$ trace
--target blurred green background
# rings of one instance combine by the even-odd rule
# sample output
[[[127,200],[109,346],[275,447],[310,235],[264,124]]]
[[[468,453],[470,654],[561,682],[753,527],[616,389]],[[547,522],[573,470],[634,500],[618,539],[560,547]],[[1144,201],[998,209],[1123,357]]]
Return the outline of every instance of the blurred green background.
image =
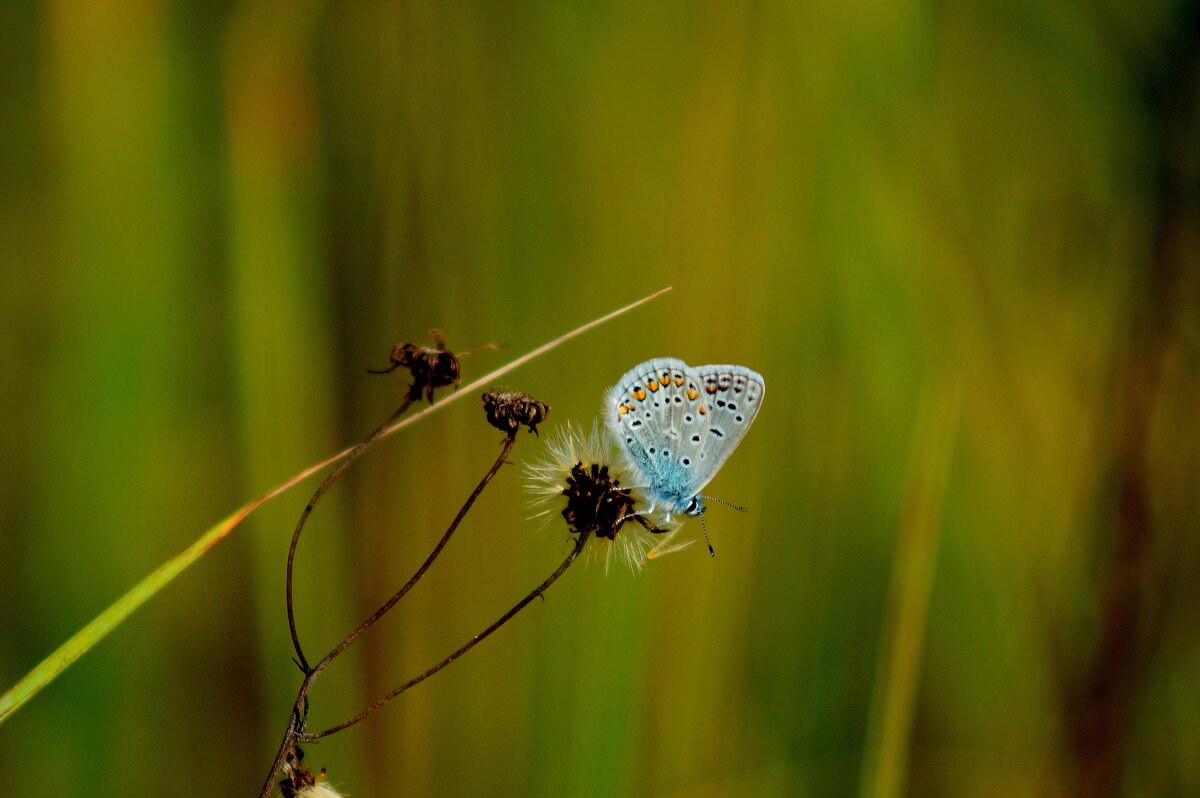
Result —
[[[747,364],[767,377],[766,409],[708,492],[754,510],[709,512],[715,560],[697,545],[641,573],[578,567],[480,648],[356,728],[308,748],[308,762],[353,796],[1200,795],[1200,289],[1197,4],[1172,2],[527,2],[8,0],[0,6],[0,335],[1,439],[0,689],[6,688],[134,583],[244,501],[369,432],[398,405],[403,382],[364,373],[384,365],[391,347],[438,327],[457,351],[495,340],[509,347],[463,360],[468,381],[574,326],[669,284],[672,293],[514,373],[505,382],[554,405],[543,437],[567,420],[590,425],[605,387],[649,356]],[[269,504],[0,727],[5,790],[30,795],[257,795],[297,685],[281,598],[286,542],[315,480]],[[370,450],[319,507],[298,555],[298,618],[309,653],[327,648],[408,578],[496,453],[497,436],[471,398]],[[330,726],[456,648],[549,574],[568,548],[562,529],[529,523],[519,468],[506,468],[419,588],[316,685],[312,724]],[[539,458],[544,440],[522,435],[514,459]]]

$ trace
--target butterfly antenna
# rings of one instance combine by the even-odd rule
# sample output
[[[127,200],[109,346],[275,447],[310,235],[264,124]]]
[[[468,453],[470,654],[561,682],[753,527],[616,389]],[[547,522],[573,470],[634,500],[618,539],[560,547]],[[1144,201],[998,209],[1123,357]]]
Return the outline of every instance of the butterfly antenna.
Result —
[[[748,508],[732,504],[732,503],[707,495],[702,497],[708,501],[714,501],[730,507],[741,512],[750,512]]]
[[[715,557],[715,552],[708,537],[703,512],[700,516],[704,537],[710,553],[710,556]]]

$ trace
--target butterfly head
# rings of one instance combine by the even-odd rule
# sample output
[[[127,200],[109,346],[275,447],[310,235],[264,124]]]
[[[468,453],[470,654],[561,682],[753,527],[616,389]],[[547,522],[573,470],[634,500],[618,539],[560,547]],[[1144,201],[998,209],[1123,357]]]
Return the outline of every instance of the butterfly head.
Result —
[[[706,510],[702,496],[696,494],[690,501],[684,510],[684,514],[688,516],[695,517],[702,516]]]

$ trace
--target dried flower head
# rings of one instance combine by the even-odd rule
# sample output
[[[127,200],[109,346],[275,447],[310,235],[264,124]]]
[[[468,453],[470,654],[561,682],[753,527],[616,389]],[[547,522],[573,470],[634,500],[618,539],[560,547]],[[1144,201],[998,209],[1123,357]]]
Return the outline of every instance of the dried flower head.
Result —
[[[523,425],[528,427],[529,431],[537,434],[537,427],[546,417],[551,409],[549,405],[534,399],[528,395],[520,392],[492,390],[482,394],[482,402],[487,418],[488,423],[500,430],[509,433],[515,432]]]
[[[592,549],[608,565],[614,554],[636,570],[647,560],[681,547],[667,546],[677,529],[663,529],[649,522],[639,508],[637,491],[621,486],[618,471],[612,466],[597,424],[586,434],[568,424],[547,437],[547,458],[526,466],[529,488],[536,495],[533,503],[541,508],[537,515],[547,516],[558,510],[573,536],[588,530],[597,540],[597,547]]]
[[[288,753],[281,771],[282,778],[279,783],[280,792],[283,798],[339,798],[340,794],[319,780],[324,778],[325,770],[314,776],[303,764],[303,750],[297,746]]]
[[[443,336],[436,330],[430,330],[429,335],[435,345],[423,347],[407,342],[394,347],[390,356],[390,366],[382,370],[367,369],[370,374],[386,374],[399,368],[408,369],[414,382],[409,386],[409,399],[416,401],[424,393],[431,404],[435,389],[452,385],[457,388],[461,379],[461,366],[458,358],[484,348],[500,348],[495,344],[486,344],[468,352],[456,354],[447,349]]]

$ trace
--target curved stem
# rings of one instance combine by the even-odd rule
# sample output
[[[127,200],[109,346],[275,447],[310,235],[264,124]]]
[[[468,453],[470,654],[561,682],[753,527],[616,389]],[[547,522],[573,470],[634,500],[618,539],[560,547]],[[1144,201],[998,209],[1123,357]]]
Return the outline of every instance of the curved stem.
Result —
[[[311,671],[304,654],[298,636],[295,620],[293,597],[293,575],[295,554],[301,534],[308,518],[317,503],[329,487],[362,453],[371,444],[389,430],[391,426],[408,408],[414,400],[411,390],[399,407],[388,420],[352,449],[317,489],[301,514],[289,545],[286,569],[286,607],[290,634],[299,665],[306,674]]]
[[[417,571],[403,587],[328,654],[315,667],[309,667],[303,657],[292,625],[293,639],[305,675],[294,702],[287,728],[260,794],[260,798],[269,798],[290,750],[299,742],[304,742],[302,732],[308,693],[321,671],[398,602],[425,573],[444,548],[480,494],[506,461],[515,444],[517,432],[507,434],[503,450],[463,505],[438,543]],[[306,515],[320,495],[352,459],[381,434],[407,406],[407,402],[389,421],[350,453],[341,466],[326,480],[306,509]],[[288,609],[291,622],[291,563],[299,533],[303,526],[302,517],[289,552]]]
[[[559,567],[541,584],[496,621],[461,647],[434,666],[395,689],[372,704],[360,713],[340,724],[322,731],[310,734],[301,733],[295,736],[295,742],[311,742],[342,730],[357,723],[405,691],[435,674],[484,640],[536,598],[542,595],[565,571],[575,560],[581,552],[591,532],[585,530],[580,533],[571,552]]]
[[[383,605],[323,658],[312,670],[314,674],[318,673],[393,607],[416,583],[425,573],[442,551],[478,497],[507,459],[516,442],[516,431],[506,437],[504,447],[499,456],[468,498],[442,537],[427,558],[404,586],[399,590]]]

